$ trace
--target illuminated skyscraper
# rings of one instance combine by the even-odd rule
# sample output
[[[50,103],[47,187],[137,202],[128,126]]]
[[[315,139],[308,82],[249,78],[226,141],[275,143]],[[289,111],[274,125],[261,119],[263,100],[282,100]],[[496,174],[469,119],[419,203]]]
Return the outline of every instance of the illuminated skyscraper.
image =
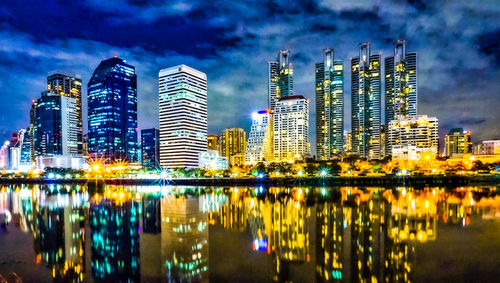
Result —
[[[104,158],[106,162],[110,162],[114,160],[126,160],[130,162],[136,162],[138,158],[137,123],[137,77],[135,73],[135,67],[126,63],[126,61],[120,58],[114,57],[101,62],[94,72],[88,84],[88,150],[91,155]]]
[[[251,129],[249,135],[247,146],[245,154],[245,165],[253,165],[259,162],[268,162],[272,160],[273,156],[273,126],[272,115],[270,110],[264,110],[252,114],[252,124]]]
[[[274,161],[289,162],[293,162],[296,160],[304,160],[310,153],[308,137],[309,117],[309,100],[299,95],[295,96],[290,96],[282,98],[276,103],[276,107],[273,116],[273,126],[274,130],[273,143]]]
[[[214,134],[210,134],[208,135],[207,136],[207,149],[209,150],[213,150],[220,151],[219,139],[218,135]]]
[[[406,40],[399,40],[394,43],[394,56],[385,58],[385,124],[388,125],[390,121],[396,119],[400,116],[409,117],[417,115],[417,100],[418,96],[417,79],[417,54],[406,52]]]
[[[438,154],[438,119],[434,117],[429,117],[425,115],[418,115],[407,118],[402,118],[390,121],[387,131],[387,140],[391,146],[389,154],[395,159],[403,158],[404,159],[419,159],[422,154],[429,154],[434,156]]]
[[[343,151],[343,125],[344,119],[343,102],[344,90],[343,61],[334,61],[334,49],[327,48],[323,52],[323,63],[316,63],[315,76],[316,106],[316,149],[317,159],[322,160],[329,160],[335,155]]]
[[[198,168],[198,163],[199,153],[207,151],[207,78],[206,74],[185,65],[180,65],[160,70],[159,75],[159,104],[160,146],[160,165],[164,168]]]
[[[470,131],[465,131],[461,128],[455,128],[450,130],[450,131],[445,137],[445,156],[452,157],[460,157],[465,154],[469,154],[472,153],[472,148],[471,135]]]
[[[221,134],[220,139],[220,155],[228,158],[229,166],[240,165],[244,165],[245,160],[246,142],[246,132],[241,128],[229,128],[224,130]]]
[[[38,99],[35,105],[33,130],[34,148],[35,156],[73,155],[78,154],[78,135],[79,131],[77,122],[76,101],[77,99],[48,92],[43,92],[41,98]]]
[[[76,99],[76,117],[77,138],[78,154],[82,154],[82,99],[82,94],[81,90],[82,86],[82,79],[74,75],[70,75],[59,72],[52,72],[47,78],[47,91],[62,96],[70,97]]]
[[[360,44],[359,57],[351,58],[351,72],[352,70],[351,83],[352,115],[352,146],[353,154],[372,159],[379,159],[381,150],[380,135],[381,113],[381,81],[380,77],[381,73],[380,54],[376,54],[372,55],[370,51],[370,42]]]
[[[141,142],[142,166],[145,168],[155,168],[159,166],[159,133],[158,129],[153,128],[149,129],[145,129],[141,130]]]
[[[292,64],[290,61],[290,50],[280,50],[280,53],[278,54],[277,61],[269,61],[269,81],[268,85],[269,107],[272,110],[274,110],[276,103],[280,98],[294,95],[293,94],[293,71]]]
[[[417,115],[417,101],[418,97],[417,76],[417,53],[408,53],[406,50],[406,41],[397,40],[394,44],[394,56],[385,58],[385,125],[388,126],[391,120],[397,119],[400,117],[412,117]],[[392,145],[388,142],[384,144],[386,154],[390,153]]]

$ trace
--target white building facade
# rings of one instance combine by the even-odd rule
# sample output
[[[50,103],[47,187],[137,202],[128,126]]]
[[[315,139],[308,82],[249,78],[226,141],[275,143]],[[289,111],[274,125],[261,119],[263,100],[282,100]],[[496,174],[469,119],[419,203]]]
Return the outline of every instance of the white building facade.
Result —
[[[403,117],[396,120],[392,120],[389,124],[387,131],[387,142],[389,143],[390,153],[393,159],[404,159],[419,160],[422,154],[429,154],[435,156],[438,154],[438,119],[435,117],[429,117],[426,115],[416,115],[418,116],[407,117]]]
[[[248,139],[247,146],[245,154],[245,165],[254,165],[260,162],[267,162],[272,161],[273,157],[273,120],[271,110],[266,110],[260,111],[252,114],[252,124]]]
[[[220,156],[218,151],[214,150],[208,150],[205,152],[200,152],[199,155],[199,168],[207,169],[212,170],[224,170],[229,168],[228,163],[228,159],[229,158]]]
[[[164,168],[197,168],[199,164],[199,153],[207,151],[207,78],[206,74],[185,65],[179,65],[169,68],[160,70],[159,75],[159,154],[160,166]]]
[[[309,100],[300,95],[284,97],[277,101],[275,111],[273,115],[274,120],[273,124],[273,151],[274,161],[281,162],[293,162],[296,160],[303,160],[310,155],[310,147],[308,134],[309,126]]]

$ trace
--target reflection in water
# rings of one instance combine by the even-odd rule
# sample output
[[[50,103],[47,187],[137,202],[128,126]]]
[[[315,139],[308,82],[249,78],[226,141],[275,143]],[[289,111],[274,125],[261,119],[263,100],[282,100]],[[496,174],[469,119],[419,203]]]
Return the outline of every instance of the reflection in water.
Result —
[[[118,281],[122,282],[133,281],[139,281],[140,277],[140,252],[139,229],[139,203],[129,197],[127,193],[119,192],[121,193],[110,193],[101,198],[97,196],[90,201],[90,219],[92,258],[92,274],[95,281]]]
[[[208,282],[214,274],[223,279],[208,259],[217,255],[209,255],[211,249],[217,251],[222,247],[209,247],[214,237],[230,237],[235,234],[242,239],[249,239],[245,247],[231,247],[231,254],[248,249],[253,256],[267,257],[269,261],[254,263],[266,271],[267,281],[349,282],[353,281],[404,282],[414,281],[412,277],[416,262],[416,245],[438,239],[438,225],[469,226],[473,216],[498,219],[500,212],[500,198],[495,195],[495,188],[460,188],[453,190],[427,188],[423,190],[343,187],[334,189],[318,188],[239,188],[147,187],[148,193],[142,193],[144,187],[109,187],[105,194],[89,197],[87,193],[62,194],[55,192],[70,189],[63,186],[43,187],[2,187],[0,194],[0,223],[7,234],[15,229],[32,234],[36,263],[45,265],[55,281],[98,281],[121,282],[155,281],[182,282]],[[237,263],[227,263],[237,268],[231,272],[238,273]],[[215,227],[224,234],[213,234]],[[253,274],[245,274],[244,278],[252,278]]]

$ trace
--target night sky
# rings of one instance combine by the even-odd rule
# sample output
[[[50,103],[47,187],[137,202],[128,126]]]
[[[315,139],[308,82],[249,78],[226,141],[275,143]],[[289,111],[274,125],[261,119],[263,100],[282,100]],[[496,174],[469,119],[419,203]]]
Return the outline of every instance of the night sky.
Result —
[[[209,133],[219,133],[224,127],[242,127],[249,131],[251,112],[267,108],[267,61],[275,59],[280,49],[291,49],[294,68],[294,91],[311,99],[311,143],[314,150],[314,63],[322,61],[322,48],[334,47],[336,59],[343,59],[349,71],[349,57],[357,56],[359,42],[372,41],[372,51],[381,51],[383,57],[392,56],[392,42],[398,39],[408,40],[407,50],[419,52],[419,113],[439,117],[441,136],[452,127],[463,127],[472,131],[473,142],[500,137],[500,0],[411,1],[358,1],[354,3],[335,1],[145,1],[107,0],[75,1],[13,1],[1,0],[0,13],[0,130],[3,135],[28,126],[31,100],[39,97],[41,91],[45,90],[47,73],[56,69],[78,74],[83,80],[85,98],[88,80],[100,61],[116,55],[135,65],[138,78],[139,128],[157,127],[157,76],[160,69],[179,64],[187,64],[208,74]],[[346,75],[346,129],[350,129],[350,71]]]

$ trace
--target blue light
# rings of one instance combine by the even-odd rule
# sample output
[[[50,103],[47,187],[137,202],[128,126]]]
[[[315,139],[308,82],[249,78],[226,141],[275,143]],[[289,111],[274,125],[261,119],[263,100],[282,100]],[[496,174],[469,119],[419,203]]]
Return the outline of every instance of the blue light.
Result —
[[[55,177],[54,173],[49,173],[47,176],[47,178],[52,179],[56,178]]]
[[[258,175],[260,179],[264,178],[264,174],[262,173],[261,173]]]

